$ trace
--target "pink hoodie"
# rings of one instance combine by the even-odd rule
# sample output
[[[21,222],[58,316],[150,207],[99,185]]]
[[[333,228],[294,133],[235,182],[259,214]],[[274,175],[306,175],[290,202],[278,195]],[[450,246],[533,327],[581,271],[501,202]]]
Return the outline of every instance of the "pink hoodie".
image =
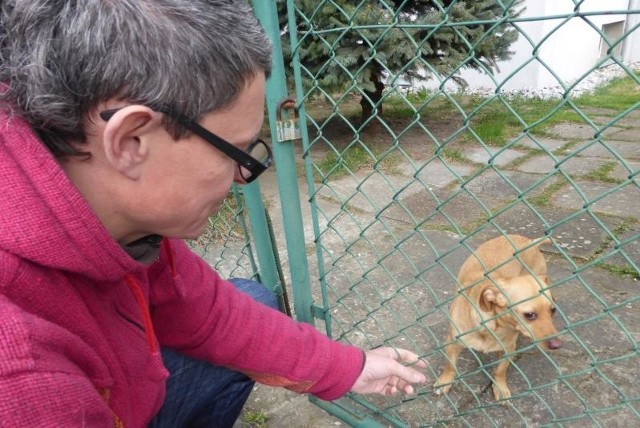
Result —
[[[363,367],[363,352],[357,348],[332,341],[311,326],[295,322],[238,292],[180,241],[163,239],[159,260],[148,266],[133,260],[108,233],[48,151],[22,120],[2,112],[0,116],[0,421],[3,426],[42,426],[141,427],[146,425],[163,404],[167,374],[160,357],[159,346],[170,347],[184,354],[243,371],[258,381],[316,395],[325,400],[337,399],[350,389]]]

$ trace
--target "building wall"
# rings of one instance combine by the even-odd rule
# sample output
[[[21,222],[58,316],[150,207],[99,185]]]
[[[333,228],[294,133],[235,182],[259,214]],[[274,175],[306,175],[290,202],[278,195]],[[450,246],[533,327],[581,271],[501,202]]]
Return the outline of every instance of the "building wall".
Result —
[[[640,23],[639,14],[610,14],[614,11],[640,10],[640,0],[585,0],[580,7],[580,11],[586,15],[582,18],[574,17],[568,20],[561,17],[572,13],[576,4],[570,0],[524,0],[525,9],[520,16],[524,21],[516,24],[521,33],[518,39],[512,46],[513,55],[510,60],[498,63],[498,71],[492,76],[472,70],[464,70],[460,75],[469,85],[471,90],[484,90],[492,92],[498,87],[507,91],[538,91],[545,88],[555,88],[559,90],[562,83],[566,86],[582,79],[594,66],[610,64],[601,60],[601,35],[598,31],[605,25],[623,21],[625,30],[628,31]],[[636,28],[626,39],[619,51],[625,64],[640,61],[640,28]],[[420,84],[433,88],[439,83],[433,80]],[[525,19],[538,18],[531,21]]]

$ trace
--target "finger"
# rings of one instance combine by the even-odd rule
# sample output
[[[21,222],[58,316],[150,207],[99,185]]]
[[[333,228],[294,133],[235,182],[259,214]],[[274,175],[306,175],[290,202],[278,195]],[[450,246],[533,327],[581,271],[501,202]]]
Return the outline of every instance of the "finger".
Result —
[[[419,358],[417,354],[414,353],[405,349],[400,348],[396,349],[401,361],[408,364],[415,364],[423,368],[427,366],[427,363]]]
[[[386,348],[394,354],[390,356],[395,360],[399,361],[405,364],[416,365],[421,368],[427,367],[427,363],[423,360],[416,354],[406,349],[400,348]]]
[[[410,383],[426,383],[426,376],[422,373],[410,367],[399,364],[394,364],[392,367],[392,374],[398,377],[405,382]]]
[[[417,367],[421,368],[426,368],[427,365],[425,361],[420,359],[418,355],[408,350],[400,348],[392,348],[395,354],[394,359],[395,359],[407,364],[419,366]]]
[[[409,395],[414,393],[414,389],[412,385],[410,384],[406,384],[402,389],[404,393],[405,394]]]
[[[414,393],[415,391],[415,387],[410,383],[400,380],[395,385],[398,390],[398,391],[402,391],[404,394],[408,394],[409,395]]]

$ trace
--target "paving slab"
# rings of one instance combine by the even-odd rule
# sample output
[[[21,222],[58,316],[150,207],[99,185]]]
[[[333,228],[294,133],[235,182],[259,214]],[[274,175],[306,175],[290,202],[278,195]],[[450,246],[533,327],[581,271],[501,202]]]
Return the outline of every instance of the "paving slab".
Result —
[[[422,183],[431,188],[444,188],[449,186],[453,183],[462,184],[465,176],[471,174],[478,169],[478,167],[457,162],[435,159],[423,166],[418,171],[414,171],[407,175],[406,169],[401,171],[408,177],[415,176]]]
[[[517,171],[503,170],[499,170],[491,168],[484,171],[482,174],[475,176],[464,184],[465,189],[471,192],[475,195],[494,198],[504,200],[511,200],[519,197],[524,197],[529,198],[537,196],[557,181],[556,177],[549,178],[542,175]]]
[[[640,223],[635,223],[629,227],[627,231],[620,236],[616,236],[616,240],[611,240],[603,250],[599,259],[604,263],[631,270],[633,269],[640,270]]]
[[[598,130],[589,124],[579,123],[560,123],[562,124],[553,125],[548,129],[548,133],[559,139],[562,139],[567,141],[574,140],[590,140],[594,138]]]
[[[503,167],[507,165],[515,160],[524,156],[528,153],[519,150],[498,148],[487,146],[484,147],[479,147],[464,151],[464,155],[472,162],[482,164],[491,164]]]
[[[574,153],[579,156],[590,157],[600,157],[605,159],[618,161],[618,158],[622,158],[626,160],[640,160],[640,141],[636,142],[609,140],[599,141],[591,141],[573,146],[565,155],[570,155]]]
[[[579,176],[587,174],[592,171],[602,167],[610,161],[608,158],[594,157],[564,156],[559,159],[558,168],[563,171],[563,172],[572,176]]]
[[[548,155],[541,155],[533,158],[518,166],[517,170],[524,172],[542,174],[560,170],[569,175],[581,175],[589,171],[600,167],[606,164],[609,160],[598,157],[591,157],[565,156],[564,154],[561,156],[555,156],[555,159]]]
[[[638,143],[638,130],[634,128],[628,129],[612,127],[603,133],[608,138],[624,141],[626,141]]]
[[[478,197],[463,189],[458,189],[451,191],[447,191],[436,189],[419,191],[396,201],[381,213],[383,217],[412,224],[418,224],[422,228],[442,228],[463,229],[470,224],[488,218],[490,212],[486,206],[497,206],[501,200],[490,197]]]
[[[620,113],[618,111],[614,111],[611,115],[589,115],[589,118],[600,127],[605,126],[611,124],[618,128],[625,129],[632,129],[637,128],[638,124],[638,115],[628,114],[620,118],[614,122],[615,117]]]
[[[616,109],[612,109],[597,107],[586,107],[581,109],[583,113],[585,113],[588,117],[592,118],[596,116],[615,117],[620,112]]]
[[[557,169],[557,160],[553,158],[550,154],[543,154],[545,155],[536,156],[517,166],[516,170],[527,173],[542,174],[546,174],[552,172]]]
[[[364,171],[332,181],[329,186],[321,186],[315,198],[336,202],[337,206],[346,205],[375,214],[382,210],[395,200],[406,198],[415,193],[429,189],[445,188],[453,183],[463,183],[465,175],[474,171],[478,167],[435,159],[419,169],[409,164],[398,166],[396,173],[381,171]]]
[[[555,243],[541,248],[546,253],[560,254],[564,256],[579,259],[589,259],[607,243],[607,231],[613,231],[624,223],[621,219],[608,217],[600,217],[587,213],[576,215],[575,210],[565,209],[557,207],[534,207],[521,202],[508,208],[491,220],[496,229],[494,236],[500,233],[515,233],[535,238],[550,235]]]
[[[601,115],[597,113],[595,114],[588,114],[589,119],[600,127],[608,125],[612,123],[615,117],[615,113],[610,115]],[[629,126],[629,124],[622,124],[623,118],[615,122],[615,126],[624,127]]]
[[[527,136],[518,142],[518,145],[533,149],[544,150],[548,152],[552,152],[568,144],[567,140],[563,139],[557,139],[545,137],[539,137]]]
[[[635,181],[636,184],[640,185],[640,162],[632,161],[625,161],[625,164],[619,163],[616,164],[614,170],[610,174],[611,177],[620,180],[625,180],[629,179]]]
[[[640,188],[634,183],[629,183],[618,189],[616,185],[593,182],[589,181],[578,180],[574,183],[576,187],[571,186],[564,189],[555,194],[552,199],[554,203],[561,207],[577,210],[581,210],[588,207],[589,211],[623,217],[638,217],[640,214]],[[575,189],[580,189],[580,193]]]

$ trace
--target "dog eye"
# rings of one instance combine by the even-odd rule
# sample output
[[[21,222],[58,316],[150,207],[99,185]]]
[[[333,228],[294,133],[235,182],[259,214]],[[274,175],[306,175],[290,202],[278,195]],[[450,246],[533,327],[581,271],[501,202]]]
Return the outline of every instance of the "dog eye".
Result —
[[[526,312],[522,314],[527,320],[532,321],[536,319],[537,318],[537,314],[534,312]]]
[[[552,309],[551,307],[551,312],[552,316],[555,315],[556,311],[556,309],[554,306]]]

